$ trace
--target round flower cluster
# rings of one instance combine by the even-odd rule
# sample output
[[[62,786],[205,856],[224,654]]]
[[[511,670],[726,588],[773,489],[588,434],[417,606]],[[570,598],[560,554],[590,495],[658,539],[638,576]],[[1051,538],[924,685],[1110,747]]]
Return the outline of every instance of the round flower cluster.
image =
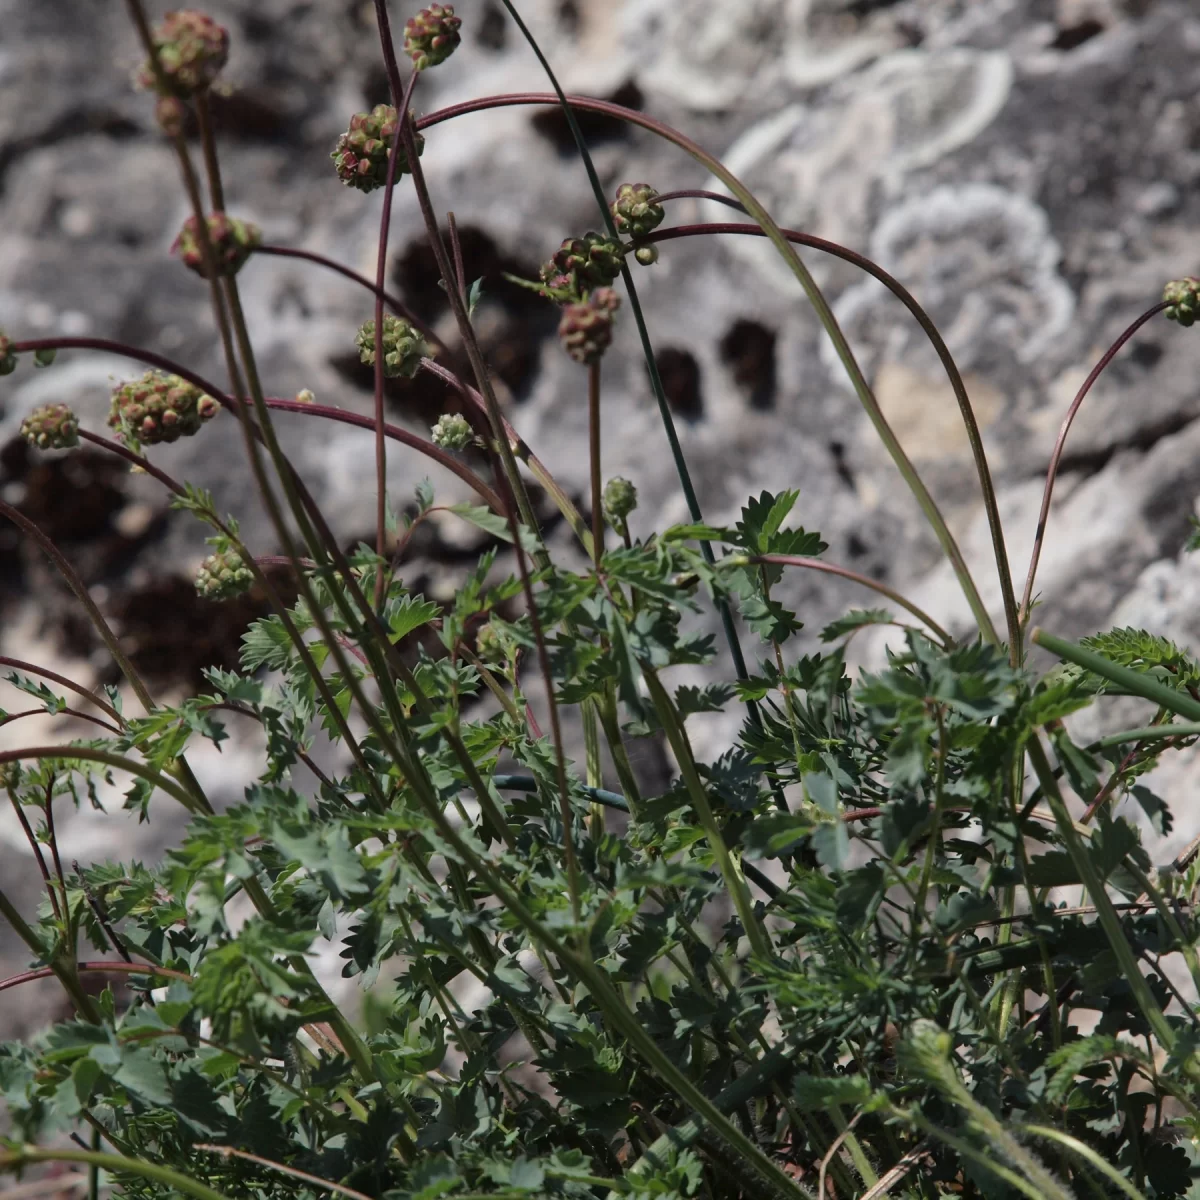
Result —
[[[1163,299],[1168,305],[1165,311],[1167,317],[1178,322],[1182,327],[1190,327],[1200,316],[1200,279],[1193,277],[1185,277],[1167,284],[1164,290]]]
[[[467,419],[459,414],[443,414],[431,429],[431,436],[434,444],[444,449],[461,450],[467,447],[474,438],[474,433]]]
[[[620,298],[614,290],[608,287],[595,289],[585,299],[565,305],[558,329],[559,339],[567,353],[574,361],[586,365],[597,362],[611,343],[615,312],[620,306]]]
[[[433,4],[408,20],[405,27],[404,52],[410,56],[417,71],[421,71],[444,62],[461,43],[459,31],[461,19],[455,16],[453,6]]]
[[[397,131],[398,111],[394,106],[379,103],[368,113],[357,113],[352,118],[347,132],[340,136],[332,154],[338,176],[344,184],[366,193],[386,185],[389,150]],[[397,148],[397,178],[410,170],[404,147]],[[424,139],[418,132],[415,136],[418,157],[423,153]]]
[[[135,76],[136,83],[142,88],[159,90],[171,95],[186,97],[209,88],[226,63],[229,47],[229,32],[205,14],[192,10],[181,10],[168,13],[152,34],[162,77],[161,82],[150,61],[143,64]]]
[[[261,232],[257,226],[217,211],[209,215],[206,220],[208,235],[218,274],[222,276],[234,276],[262,241]],[[186,266],[203,278],[209,278],[199,234],[199,227],[196,216],[187,219],[171,250]]]
[[[78,419],[66,404],[57,403],[39,407],[30,412],[21,423],[20,435],[30,444],[44,450],[73,448],[79,444],[78,429]]]
[[[548,288],[571,297],[580,297],[595,288],[608,286],[619,276],[624,260],[624,251],[620,244],[607,236],[590,231],[581,238],[567,238],[540,271],[541,279]]]
[[[12,349],[12,340],[0,330],[0,377],[13,373],[17,366],[17,358]]]
[[[401,376],[412,378],[420,368],[421,359],[429,355],[429,346],[409,322],[391,314],[384,316],[382,342],[383,350],[384,374],[389,377]],[[360,348],[360,358],[363,363],[374,366],[375,360],[375,320],[369,320],[362,325],[355,339],[355,344]]]
[[[253,583],[254,575],[235,551],[228,550],[211,555],[204,559],[197,571],[195,585],[198,594],[205,598],[218,601],[230,599],[247,592]]]
[[[643,237],[652,231],[663,221],[665,214],[662,205],[656,202],[658,191],[648,184],[622,183],[618,189],[611,210],[617,230],[622,233],[635,239]]]
[[[216,400],[180,377],[156,370],[149,370],[138,380],[119,385],[114,389],[108,424],[120,434],[147,445],[173,442],[184,436],[195,435],[204,423],[216,415],[219,406]]]
[[[617,476],[610,479],[606,484],[602,494],[602,504],[604,513],[609,522],[618,533],[624,535],[628,516],[637,508],[637,492],[635,486],[625,478]]]

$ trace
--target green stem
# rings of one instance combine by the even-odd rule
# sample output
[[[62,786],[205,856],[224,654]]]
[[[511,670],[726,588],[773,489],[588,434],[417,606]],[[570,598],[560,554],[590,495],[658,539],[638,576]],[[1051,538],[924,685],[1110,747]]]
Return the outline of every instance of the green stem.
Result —
[[[728,849],[698,773],[687,736],[674,705],[653,668],[642,662],[642,672],[653,704],[665,731],[701,825],[704,829],[711,848],[753,951],[758,957],[769,958],[772,952],[769,936],[754,911],[753,904],[743,877]]]
[[[35,932],[27,923],[2,890],[0,893],[0,913],[18,936],[38,959],[45,961],[48,969],[58,980],[68,994],[80,1015],[90,1023],[100,1024],[100,1017],[89,996],[84,992],[74,969],[65,965],[58,955],[48,952]]]
[[[774,245],[799,282],[830,339],[860,401],[894,463],[916,499],[952,567],[984,638],[999,646],[1000,639],[963,556],[940,511],[890,427],[826,299],[786,237],[756,198],[722,163],[684,135],[649,116],[613,105],[591,102],[586,105],[642,127],[677,146],[715,175],[736,197]],[[471,110],[514,104],[546,104],[556,99],[540,94],[520,94],[471,102],[428,115],[421,123],[422,128]],[[572,123],[575,98],[569,99],[557,88],[557,98]],[[528,38],[528,33],[509,0],[502,1]],[[641,312],[631,289],[630,300],[635,317]],[[625,268],[627,287],[632,283]]]
[[[1133,1200],[1146,1200],[1146,1197],[1123,1176],[1112,1165],[1089,1146],[1070,1135],[1054,1128],[1033,1124],[1020,1124],[1017,1131],[1033,1137],[1055,1142],[1063,1146],[1072,1154],[1103,1174],[1120,1191]]]
[[[771,564],[815,570],[843,578],[870,589],[899,605],[927,626],[947,649],[952,647],[955,642],[948,632],[923,610],[905,597],[902,593],[879,581],[846,568],[823,560],[804,556],[774,555],[747,556],[746,562],[757,564]],[[730,566],[738,560],[734,557]]]
[[[1142,1014],[1165,1050],[1173,1053],[1176,1043],[1175,1034],[1153,994],[1124,935],[1117,913],[1091,858],[1077,832],[1037,733],[1028,739],[1027,754],[1041,785],[1066,849],[1097,911],[1097,916],[1126,981]],[[1194,1055],[1189,1055],[1183,1067],[1192,1080],[1200,1081],[1200,1065]]]
[[[0,1170],[17,1170],[29,1164],[47,1162],[70,1162],[84,1164],[111,1172],[121,1172],[138,1175],[169,1188],[201,1200],[230,1200],[225,1195],[197,1181],[189,1176],[157,1164],[120,1155],[88,1150],[75,1150],[63,1148],[42,1150],[34,1146],[21,1146],[14,1151],[0,1152]]]
[[[1097,653],[1036,627],[1031,634],[1032,641],[1064,660],[1071,662],[1115,683],[1131,694],[1154,702],[1160,707],[1195,722],[1200,722],[1200,702],[1183,693],[1174,690],[1145,674],[1117,664]],[[1171,727],[1163,727],[1169,736]]]
[[[590,462],[592,521],[592,554],[594,570],[599,574],[604,550],[604,520],[602,496],[601,463],[601,424],[600,415],[601,387],[600,364],[598,360],[588,366],[589,452]]]
[[[109,751],[87,746],[60,745],[52,746],[29,747],[0,752],[0,763],[31,759],[42,760],[81,760],[97,762],[123,770],[150,782],[179,802],[187,811],[196,814],[206,811],[199,803],[195,796],[184,790],[159,773],[141,763]]]

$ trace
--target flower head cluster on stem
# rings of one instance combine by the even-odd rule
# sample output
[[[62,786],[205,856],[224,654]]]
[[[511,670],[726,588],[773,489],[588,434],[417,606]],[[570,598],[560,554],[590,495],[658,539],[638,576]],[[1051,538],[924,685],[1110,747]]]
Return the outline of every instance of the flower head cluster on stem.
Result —
[[[371,192],[386,185],[389,153],[397,131],[398,111],[394,106],[380,103],[368,113],[357,113],[351,119],[348,130],[340,136],[332,154],[338,176],[344,184],[363,192]],[[403,147],[397,147],[397,177],[410,172],[408,159]],[[424,138],[418,133],[415,138],[418,156],[423,152]]]
[[[187,98],[210,87],[226,64],[229,50],[229,35],[227,30],[205,14],[194,10],[179,10],[167,14],[154,31],[154,42],[161,75],[155,72],[149,60],[141,66],[135,76],[136,83],[142,88],[159,90],[164,95]]]
[[[108,423],[124,439],[147,445],[176,442],[181,437],[195,435],[204,424],[217,414],[220,405],[214,398],[180,377],[158,370],[150,370],[136,380],[118,385],[113,392]]]

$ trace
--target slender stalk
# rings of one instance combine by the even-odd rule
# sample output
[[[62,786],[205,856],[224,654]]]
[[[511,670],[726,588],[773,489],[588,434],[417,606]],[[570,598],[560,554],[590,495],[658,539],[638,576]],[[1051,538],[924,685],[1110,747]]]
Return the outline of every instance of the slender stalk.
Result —
[[[971,448],[985,507],[1006,617],[1011,649],[1021,647],[1021,634],[1011,572],[995,488],[977,420],[960,371],[940,332],[933,321],[904,285],[872,260],[836,243],[785,227],[781,232],[792,243],[806,246],[853,264],[880,282],[900,300],[920,325],[941,361],[958,404]],[[761,226],[729,223],[691,224],[653,232],[640,240],[648,244],[702,234],[742,234],[750,236],[767,236]],[[707,199],[742,210],[744,206],[730,196],[715,192],[691,189],[659,195],[659,203],[675,198],[692,197]]]
[[[177,784],[144,764],[109,751],[93,747],[78,745],[24,747],[19,749],[0,751],[0,764],[11,762],[30,760],[71,761],[75,760],[96,762],[125,771],[151,783],[181,804],[186,810],[194,814],[209,811],[194,794],[184,790]]]
[[[120,1155],[89,1150],[74,1150],[66,1148],[43,1149],[26,1145],[7,1151],[0,1151],[0,1170],[17,1170],[29,1164],[45,1162],[71,1162],[92,1165],[109,1172],[122,1172],[143,1177],[161,1185],[201,1200],[230,1200],[226,1196],[186,1175],[155,1163]]]
[[[85,961],[75,964],[75,971],[80,974],[144,974],[148,976],[175,979],[185,982],[191,982],[192,976],[180,971],[144,963],[110,962]],[[49,977],[55,974],[52,968],[46,967],[29,970],[0,981],[0,992],[26,983]]]
[[[11,521],[34,540],[58,570],[86,611],[89,618],[148,715],[154,710],[155,705],[139,674],[121,648],[118,639],[96,605],[79,575],[50,538],[33,522],[7,502],[0,500],[0,515]]]
[[[120,728],[96,716],[66,706],[55,712],[50,714],[45,707],[29,709],[14,713],[9,713],[0,718],[0,727],[18,720],[37,716],[56,715],[65,716],[95,724],[112,733],[118,734],[122,732]]]
[[[257,1164],[270,1170],[302,1181],[325,1191],[349,1197],[353,1200],[374,1200],[364,1193],[269,1159],[229,1146],[206,1144],[196,1144],[195,1149],[216,1154],[227,1159],[231,1157]]]
[[[77,683],[62,675],[42,667],[8,656],[0,656],[0,666],[7,666],[28,674],[42,677],[56,683],[95,705],[111,717],[121,726],[127,725],[125,718],[109,703]]]
[[[462,247],[454,211],[447,211],[447,228],[452,252],[455,271],[454,286],[457,287],[461,302],[465,305],[468,303],[468,295],[464,261]]]
[[[700,823],[704,830],[752,949],[758,957],[769,958],[772,952],[769,935],[756,915],[741,872],[730,854],[698,773],[687,735],[675,707],[653,668],[642,662],[641,668],[653,704],[666,733]]]
[[[214,398],[224,407],[236,408],[235,401],[221,389],[185,365],[156,352],[111,339],[92,337],[57,336],[46,338],[27,339],[12,344],[14,353],[32,352],[40,349],[51,350],[80,349],[108,352],[131,359],[178,376]]]
[[[561,103],[572,122],[574,107],[606,114],[642,127],[675,145],[713,173],[733,193],[774,244],[800,284],[826,332],[867,415],[915,498],[950,562],[983,636],[996,645],[1001,642],[960,550],[939,509],[891,429],[825,297],[783,233],[755,197],[722,163],[682,134],[647,115],[611,103],[558,94],[520,93],[469,101],[429,114],[418,123],[424,129],[458,115],[502,106]],[[630,302],[636,318],[640,310],[631,289]],[[509,0],[504,0],[505,6],[524,29]],[[626,286],[631,282],[626,268]]]
[[[601,426],[600,413],[601,391],[601,366],[598,360],[588,365],[589,450],[590,458],[592,524],[592,554],[594,568],[599,575],[604,549],[604,518],[602,500],[601,459]]]
[[[1074,420],[1085,399],[1100,376],[1126,343],[1147,323],[1167,307],[1169,302],[1164,301],[1145,312],[1126,328],[1095,366],[1079,389],[1061,425],[1050,460],[1028,572],[1020,609],[1021,626],[1028,621],[1033,602],[1033,590],[1047,525],[1053,490],[1068,435]]]
[[[1176,1042],[1174,1033],[1140,969],[1103,882],[1077,832],[1050,766],[1039,736],[1035,733],[1027,740],[1026,749],[1052,812],[1067,851],[1097,911],[1097,916],[1124,977],[1143,1016],[1164,1049],[1173,1053]],[[1200,1064],[1189,1054],[1182,1066],[1192,1080],[1200,1080]]]
[[[468,484],[493,511],[503,515],[504,508],[496,492],[464,463],[432,442],[419,437],[396,425],[385,422],[383,429],[386,436],[423,454]],[[274,397],[265,397],[265,404],[269,409],[318,417],[371,430],[376,430],[375,421],[370,417],[337,408]]]
[[[771,564],[809,569],[841,577],[877,592],[905,609],[929,628],[947,649],[954,644],[951,635],[921,609],[897,591],[877,580],[823,560],[801,556],[773,555],[748,556],[747,562],[757,564]]]
[[[397,107],[398,118],[389,153],[378,237],[374,317],[374,395],[377,535],[376,550],[379,561],[376,570],[374,604],[377,611],[382,611],[386,585],[386,535],[387,513],[386,478],[386,440],[384,434],[384,289],[394,187],[409,105],[419,74],[414,69],[402,94],[395,92],[392,98]]]
[[[254,255],[259,254],[305,260],[340,274],[383,298],[388,307],[411,324],[428,343],[445,349],[445,345],[430,325],[424,321],[397,296],[380,288],[371,280],[341,263],[317,252],[294,247],[287,247],[265,243],[254,248]]]
[[[199,90],[195,97],[195,106],[200,136],[200,141],[204,158],[212,208],[219,213],[225,211],[225,201],[219,166],[216,156],[216,145],[206,90]]]
[[[555,503],[589,555],[592,551],[591,535],[582,516],[566,492],[501,413],[504,434],[512,451],[527,467]],[[486,401],[477,390],[468,386],[450,371],[429,359],[424,359],[421,367],[441,379],[452,387],[487,420],[488,412]]]
[[[43,880],[52,910],[56,919],[60,921],[64,920],[64,914],[60,908],[56,891],[41,848],[20,803],[19,799],[12,787],[7,787],[7,792],[16,817],[28,842]]]

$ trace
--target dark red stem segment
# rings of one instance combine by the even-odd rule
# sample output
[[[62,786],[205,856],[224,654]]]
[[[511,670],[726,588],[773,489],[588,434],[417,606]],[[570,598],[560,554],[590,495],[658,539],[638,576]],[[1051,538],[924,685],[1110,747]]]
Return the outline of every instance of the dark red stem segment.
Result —
[[[749,562],[756,564],[770,564],[803,568],[838,576],[877,592],[905,609],[923,623],[948,647],[954,640],[936,621],[899,592],[885,584],[841,566],[818,559],[801,556],[775,555],[750,556]]]
[[[437,445],[389,422],[383,425],[385,435],[421,453],[456,475],[471,487],[492,510],[502,515],[505,510],[495,491],[467,466]],[[268,397],[264,399],[268,408],[311,416],[316,416],[374,431],[376,424],[371,417],[336,408],[280,398]]]
[[[1054,486],[1065,447],[1067,437],[1079,409],[1099,377],[1123,347],[1143,326],[1169,306],[1169,302],[1162,301],[1139,316],[1118,338],[1098,362],[1079,389],[1061,425],[1050,460],[1025,588],[1020,609],[1022,625],[1027,621],[1032,605],[1033,590],[1045,534]]]
[[[117,962],[88,961],[76,964],[75,970],[81,974],[86,973],[142,974],[191,982],[192,977],[183,972],[149,964]],[[0,981],[0,992],[25,983],[54,976],[54,971],[50,968],[36,968]]]
[[[389,308],[406,320],[423,335],[426,341],[444,348],[444,344],[431,327],[414,313],[400,298],[389,292],[380,289],[370,279],[339,262],[319,253],[299,248],[274,245],[261,245],[256,247],[254,253],[305,260],[335,272],[382,297]]]
[[[0,666],[7,666],[32,675],[40,676],[58,684],[94,704],[110,716],[120,725],[125,725],[124,719],[118,711],[106,701],[98,697],[79,684],[62,675],[28,662],[7,656],[0,656]]]
[[[387,569],[386,564],[387,537],[386,448],[384,401],[384,289],[394,187],[399,159],[403,146],[403,131],[410,101],[419,73],[413,71],[402,94],[392,93],[397,109],[397,122],[389,157],[379,229],[375,289],[374,325],[375,343],[374,381],[375,452],[377,498],[376,511],[377,528],[376,551],[379,561],[376,571],[374,599],[375,610],[381,611],[386,590]],[[386,6],[381,2],[376,6],[383,11],[381,33],[390,44],[390,34],[386,27]]]

